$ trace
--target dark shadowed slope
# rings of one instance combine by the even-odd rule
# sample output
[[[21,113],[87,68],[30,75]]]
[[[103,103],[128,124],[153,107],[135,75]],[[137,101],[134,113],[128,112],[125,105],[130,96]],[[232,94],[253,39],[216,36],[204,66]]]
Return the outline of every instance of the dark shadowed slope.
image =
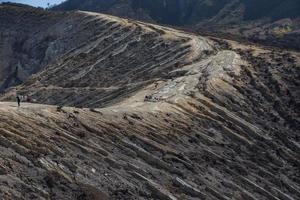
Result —
[[[90,19],[83,17],[79,14],[71,12],[67,13],[59,12],[51,12],[22,5],[12,4],[2,4],[0,7],[0,54],[1,58],[0,63],[0,92],[1,92],[11,86],[17,85],[26,81],[29,76],[42,70],[46,65],[54,62],[65,53],[87,41],[89,38],[94,37],[98,30],[97,29],[91,30],[88,26]]]
[[[52,35],[44,32],[50,27],[57,23],[60,19],[65,17],[59,13],[51,13],[25,6],[10,5],[0,5],[0,58],[1,56],[0,65],[0,92],[11,86],[22,83],[25,80],[33,73],[38,71],[42,65],[50,61],[58,55],[50,51],[50,43],[56,40],[54,31]]]
[[[286,18],[295,18],[300,16],[300,4],[298,0],[275,0],[271,1],[267,0],[212,0],[208,1],[202,0],[167,0],[163,1],[159,0],[108,0],[93,0],[89,1],[73,0],[68,0],[53,8],[56,10],[76,10],[76,9],[114,14],[125,17],[132,17],[138,19],[149,18],[159,23],[175,25],[183,25],[199,23],[204,20],[208,20],[223,12],[225,18],[239,9],[239,7],[243,7],[242,11],[238,14],[245,20],[258,20],[264,18],[271,18],[272,20],[276,20]],[[230,12],[229,7],[231,9],[231,13]]]

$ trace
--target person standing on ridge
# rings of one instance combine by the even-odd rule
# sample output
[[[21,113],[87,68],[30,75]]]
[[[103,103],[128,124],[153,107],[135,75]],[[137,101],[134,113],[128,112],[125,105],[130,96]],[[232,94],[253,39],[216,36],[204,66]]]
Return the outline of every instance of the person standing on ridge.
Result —
[[[20,104],[21,100],[19,95],[17,95],[16,100],[17,98],[18,107],[20,107]]]

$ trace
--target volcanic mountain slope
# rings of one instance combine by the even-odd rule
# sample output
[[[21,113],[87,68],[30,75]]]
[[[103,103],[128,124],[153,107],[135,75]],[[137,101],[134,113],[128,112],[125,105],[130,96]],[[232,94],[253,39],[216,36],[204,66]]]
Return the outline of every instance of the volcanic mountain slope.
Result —
[[[213,0],[108,0],[92,0],[88,1],[74,0],[68,0],[52,9],[57,10],[75,10],[77,9],[104,13],[156,23],[187,27],[195,31],[206,32],[212,34],[220,33],[228,35],[232,35],[241,37],[256,41],[263,42],[269,45],[273,45],[291,48],[299,49],[300,44],[299,37],[299,31],[300,25],[299,21],[300,13],[300,2],[297,0]]]
[[[68,0],[54,7],[55,10],[74,10],[76,9],[93,11],[110,13],[126,17],[132,17],[142,19],[148,18],[160,23],[175,25],[183,25],[199,23],[204,20],[209,20],[216,17],[218,15],[223,14],[223,19],[228,17],[233,14],[237,14],[244,20],[255,20],[265,18],[271,18],[272,20],[276,20],[286,18],[295,18],[300,16],[299,10],[300,6],[299,2],[296,0],[287,0],[283,1],[279,0],[275,0],[271,1],[267,0],[162,0],[100,0],[82,1],[80,0]],[[240,9],[238,8],[242,8],[240,13],[234,13]]]
[[[22,83],[32,72],[36,72],[40,65],[43,61],[51,58],[50,56],[46,56],[45,53],[46,44],[50,42],[50,36],[42,37],[38,31],[42,29],[47,29],[48,26],[56,22],[60,16],[56,14],[49,15],[49,13],[39,10],[33,9],[29,7],[7,6],[0,5],[0,54],[1,58],[0,65],[0,91],[2,91],[10,86]],[[31,41],[35,34],[35,41]],[[28,45],[29,41],[31,45]]]
[[[83,12],[73,13],[84,20],[80,20],[79,29],[89,30],[95,34],[76,47],[66,53],[52,65],[48,65],[43,71],[33,76],[22,86],[18,88],[19,93],[29,95],[41,102],[49,104],[59,104],[64,105],[98,107],[117,100],[137,90],[142,87],[159,79],[166,79],[171,77],[175,77],[181,74],[173,71],[195,60],[206,56],[214,50],[213,46],[208,43],[210,43],[206,38],[191,35],[170,29],[153,25],[136,22],[99,14]],[[81,32],[78,37],[82,37]]]
[[[71,14],[82,20],[79,27],[88,29],[96,35],[62,55],[58,59],[30,78],[23,84],[6,92],[0,99],[5,100],[11,98],[16,90],[23,95],[30,95],[40,103],[48,103],[61,105],[23,104],[18,108],[14,103],[0,102],[0,199],[171,199],[249,199],[296,200],[300,199],[299,167],[300,163],[299,112],[299,84],[300,66],[299,53],[244,45],[239,43],[212,38],[206,38],[159,26],[99,14],[84,12],[75,12]]]
[[[89,20],[91,19],[84,19],[79,14],[70,12],[68,13],[43,11],[45,10],[17,4],[0,4],[0,54],[1,58],[0,63],[0,92],[2,92],[9,87],[23,83],[31,75],[40,71],[47,65],[55,61],[62,55],[68,51],[76,47],[85,41],[96,34],[93,30],[88,28]]]

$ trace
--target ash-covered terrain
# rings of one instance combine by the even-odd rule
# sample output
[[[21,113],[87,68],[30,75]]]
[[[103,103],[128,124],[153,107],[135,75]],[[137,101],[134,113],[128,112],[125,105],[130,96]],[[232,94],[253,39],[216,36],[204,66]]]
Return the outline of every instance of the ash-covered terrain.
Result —
[[[0,51],[4,58],[0,65],[0,74],[9,84],[2,84],[3,91],[0,98],[0,199],[76,199],[80,200],[115,199],[150,199],[173,200],[177,199],[248,200],[300,200],[300,140],[299,113],[300,52],[239,43],[234,41],[201,36],[156,25],[95,13],[79,11],[73,12],[53,12],[13,5],[0,5],[0,22],[6,22],[5,34],[0,36]],[[16,95],[29,96],[35,103],[22,103],[20,108],[15,102]],[[28,28],[35,24],[34,34],[24,26],[18,25],[18,21],[27,20]],[[16,65],[28,74],[21,79],[20,73],[12,72]],[[26,36],[20,44],[18,35],[21,26]],[[5,16],[10,16],[10,23]]]
[[[293,49],[300,49],[300,37],[299,33],[300,27],[300,0],[91,0],[87,1],[73,0],[66,0],[61,4],[50,9],[57,10],[81,10],[105,13],[128,18],[136,19],[144,21],[183,27],[203,34],[214,35],[224,38],[230,38],[246,40],[253,42],[263,43],[266,45],[275,46]]]

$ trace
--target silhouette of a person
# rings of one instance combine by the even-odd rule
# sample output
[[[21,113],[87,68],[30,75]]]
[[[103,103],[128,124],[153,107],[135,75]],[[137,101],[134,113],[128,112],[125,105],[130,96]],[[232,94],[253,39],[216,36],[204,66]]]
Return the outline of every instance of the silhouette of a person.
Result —
[[[20,96],[17,96],[16,99],[17,99],[18,107],[20,107],[20,103],[21,101]]]

